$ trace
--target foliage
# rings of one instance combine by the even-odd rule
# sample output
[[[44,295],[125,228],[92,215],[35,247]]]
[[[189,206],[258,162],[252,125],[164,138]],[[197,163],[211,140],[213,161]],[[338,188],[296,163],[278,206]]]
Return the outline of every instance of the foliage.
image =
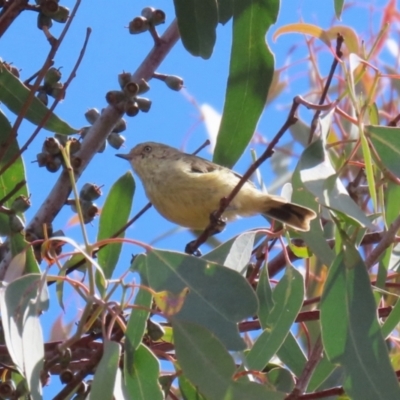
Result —
[[[120,87],[105,94],[108,106],[100,112],[92,108],[85,115],[90,125],[77,129],[57,116],[56,107],[63,98],[83,58],[90,31],[73,71],[64,83],[60,71],[51,65],[79,7],[79,0],[71,12],[55,0],[36,0],[36,4],[12,0],[0,1],[0,36],[6,33],[21,13],[36,12],[38,26],[50,44],[50,51],[37,75],[23,82],[15,66],[0,62],[0,237],[0,308],[2,320],[0,398],[40,399],[51,375],[61,375],[56,399],[74,398],[129,399],[291,399],[348,398],[357,400],[400,398],[397,335],[400,318],[398,258],[400,147],[398,77],[396,68],[381,61],[384,41],[390,39],[391,23],[397,14],[395,1],[386,3],[380,31],[363,44],[352,27],[335,23],[328,29],[305,23],[293,23],[274,30],[275,39],[286,33],[306,44],[309,52],[309,91],[295,97],[283,128],[270,139],[264,153],[247,169],[241,185],[277,150],[279,140],[290,131],[298,148],[303,149],[291,178],[291,199],[318,212],[308,232],[295,232],[279,227],[243,232],[201,256],[198,247],[208,239],[217,215],[221,216],[235,193],[230,193],[210,220],[210,226],[186,248],[190,254],[158,249],[128,237],[126,231],[150,206],[129,219],[136,186],[131,172],[119,177],[108,192],[102,212],[95,203],[102,189],[86,183],[79,192],[76,183],[97,152],[104,151],[106,140],[114,149],[123,146],[124,117],[150,111],[151,101],[143,96],[152,77],[165,82],[167,88],[179,91],[185,82],[180,77],[155,72],[180,38],[188,53],[206,59],[212,57],[219,25],[232,26],[232,43],[224,109],[213,160],[231,168],[242,155],[253,136],[266,104],[292,82],[285,82],[264,37],[276,21],[280,4],[278,0],[173,0],[177,17],[159,38],[158,25],[173,18],[150,6],[128,24],[130,34],[151,34],[155,44],[135,73],[122,72],[118,77]],[[60,174],[51,193],[26,224],[24,214],[30,204],[26,169],[34,168],[23,163],[25,151],[43,128],[55,134],[44,143],[35,165]],[[45,342],[40,315],[50,307],[48,287],[55,284],[59,309],[65,309],[65,291],[72,289],[86,304],[73,332],[56,342]],[[70,206],[77,215],[75,221],[82,229],[83,245],[51,226],[60,209]],[[123,243],[141,245],[144,253],[136,254],[122,276],[116,276]],[[17,133],[24,118],[37,127],[29,139],[23,142]],[[90,243],[85,226],[100,214],[97,242]],[[335,0],[332,5],[338,20],[347,7],[344,0]],[[300,120],[298,109],[304,107],[313,111],[312,121]],[[57,39],[52,34],[52,22],[65,23],[65,28]],[[320,58],[332,65],[326,77],[319,69]],[[83,281],[71,273],[77,269],[85,274]]]

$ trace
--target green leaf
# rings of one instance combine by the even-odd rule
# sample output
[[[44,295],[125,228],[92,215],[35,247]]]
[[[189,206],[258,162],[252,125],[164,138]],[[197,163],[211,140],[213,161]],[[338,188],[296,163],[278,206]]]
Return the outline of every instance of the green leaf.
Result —
[[[0,154],[3,154],[0,158],[0,170],[15,157],[17,157],[13,163],[5,172],[0,175],[0,199],[4,198],[15,186],[17,184],[25,179],[25,170],[23,161],[19,154],[19,147],[16,138],[10,138],[12,128],[9,121],[0,109]],[[10,234],[9,223],[9,219],[8,215],[1,213],[0,216],[0,236],[5,236]],[[10,207],[14,199],[20,195],[29,196],[26,183],[18,192],[7,201],[5,202],[4,206]]]
[[[148,285],[157,292],[165,290],[176,295],[186,288],[190,290],[184,301],[182,309],[173,316],[173,320],[182,320],[194,322],[207,328],[219,338],[229,350],[243,350],[245,345],[238,331],[237,322],[252,316],[257,312],[258,304],[257,299],[250,285],[240,274],[225,267],[188,255],[168,251],[152,250],[147,253],[145,265],[141,266],[139,271],[143,280],[143,284]]]
[[[29,274],[15,280],[6,286],[2,286],[0,293],[0,305],[4,335],[8,351],[13,361],[26,380],[33,400],[42,400],[42,391],[40,378],[43,367],[44,353],[44,345],[42,331],[40,323],[39,316],[42,312],[47,310],[49,305],[47,287],[44,283],[40,274]]]
[[[4,64],[0,63],[0,101],[6,105],[8,109],[17,115],[20,113],[29,95],[30,91],[20,80],[4,67]],[[48,109],[39,99],[34,96],[30,105],[24,117],[34,124],[39,125],[48,111]],[[52,112],[44,126],[44,128],[52,132],[68,135],[79,132],[78,130],[73,128],[64,121],[59,118]]]
[[[291,266],[287,266],[285,274],[273,290],[272,295],[274,305],[270,310],[266,319],[262,318],[264,332],[258,337],[253,346],[246,356],[246,367],[251,370],[263,370],[268,363],[283,343],[302,306],[304,295],[304,285],[302,275]]]
[[[344,0],[334,0],[334,5],[336,17],[339,20],[341,20],[341,15],[343,10],[344,4]]]
[[[95,399],[110,400],[114,400],[114,389],[116,381],[120,355],[121,351],[121,347],[118,342],[106,340],[104,342],[104,348],[102,357],[96,369],[90,391],[90,398]]]
[[[285,398],[284,393],[269,390],[266,386],[247,381],[235,382],[232,378],[236,368],[234,361],[224,346],[210,331],[199,325],[186,321],[180,321],[174,320],[173,323],[175,342],[176,355],[184,374],[199,391],[203,396],[209,400],[257,400],[261,399],[276,400],[281,400]]]
[[[291,369],[291,370],[298,378],[302,373],[307,360],[301,348],[291,332],[289,332],[277,353],[280,360]],[[263,268],[260,275],[259,282],[257,286],[257,294],[260,306],[258,315],[262,328],[265,329],[267,325],[269,315],[274,306],[273,294],[269,283],[268,270],[267,268]]]
[[[129,171],[115,182],[111,188],[102,209],[99,222],[99,230],[97,240],[98,241],[110,238],[122,227],[125,225],[128,220],[131,209],[135,187],[135,183],[131,172]],[[122,246],[121,242],[114,244],[110,244],[99,250],[98,255],[99,262],[107,279],[111,278],[118,261]],[[123,231],[118,237],[122,239],[125,235]]]
[[[223,24],[224,25],[232,18],[233,12],[233,6],[234,0],[218,0],[218,9],[219,23]]]
[[[216,39],[216,29],[218,22],[218,9],[216,0],[174,0],[176,14],[178,21],[178,25],[184,47],[194,56],[200,56],[205,59],[211,58]]]
[[[179,384],[179,388],[184,400],[207,400],[199,391],[199,389],[188,380],[185,375],[181,374],[178,375]]]
[[[392,310],[388,316],[385,320],[382,326],[382,334],[385,339],[387,338],[398,325],[400,321],[400,299],[397,299],[396,303]]]
[[[279,9],[279,0],[273,0],[234,0],[233,13],[233,34],[229,76],[227,86],[224,109],[215,149],[213,161],[221,165],[232,167],[240,157],[251,139],[264,108],[269,88],[273,79],[274,67],[274,58],[265,41],[265,36],[269,28],[276,20]]]
[[[307,388],[307,392],[312,392],[316,390],[331,376],[334,371],[338,369],[338,367],[330,362],[324,352],[323,358],[320,360],[313,373]]]
[[[400,153],[400,129],[396,127],[374,126],[370,125],[365,127],[365,130],[367,135],[374,147],[380,159],[385,167],[391,172],[398,177],[400,177],[400,165],[399,161]]]
[[[146,330],[146,324],[151,306],[152,301],[152,297],[150,293],[144,289],[140,289],[135,298],[135,308],[133,308],[127,325],[125,344],[125,352],[124,356],[125,360],[124,365],[126,373],[133,374],[133,369],[135,352],[142,341],[143,336]]]
[[[326,136],[329,130],[330,123],[327,118],[332,116],[328,114],[324,120],[324,128],[319,139],[314,142],[303,152],[297,168],[299,170],[300,178],[307,190],[314,195],[319,203],[335,211],[340,212],[342,217],[350,218],[348,219],[354,221],[364,227],[372,227],[371,223],[364,213],[350,197],[344,185],[338,176],[330,161],[328,153],[325,150],[325,144]]]
[[[293,334],[290,331],[284,342],[279,349],[277,353],[278,358],[291,370],[296,377],[300,377],[303,372],[307,359],[300,346]]]
[[[289,393],[294,389],[295,383],[293,375],[285,368],[277,367],[279,368],[274,368],[270,370],[267,374],[267,380],[269,384],[273,385],[276,390],[284,392]]]
[[[340,233],[344,244],[341,251],[330,268],[323,292],[321,303],[321,321],[322,335],[325,351],[331,362],[343,366],[345,375],[344,386],[347,394],[354,400],[375,399],[391,399],[400,398],[400,389],[394,372],[389,359],[388,350],[383,338],[380,326],[377,320],[376,307],[367,269],[360,255],[344,234]]]
[[[129,398],[137,400],[160,400],[164,399],[163,393],[158,381],[160,370],[160,366],[158,361],[154,354],[144,345],[141,343],[135,352],[134,358],[134,362],[132,367],[133,373],[125,373],[125,382]],[[102,397],[96,397],[96,399],[102,399]]]

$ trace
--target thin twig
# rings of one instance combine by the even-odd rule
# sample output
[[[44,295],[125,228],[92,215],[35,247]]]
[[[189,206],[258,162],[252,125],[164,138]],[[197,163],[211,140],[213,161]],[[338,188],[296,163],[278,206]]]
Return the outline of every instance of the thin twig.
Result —
[[[336,45],[336,57],[334,57],[330,70],[327,80],[320,98],[319,103],[321,106],[325,102],[334,74],[340,59],[342,58],[343,54],[341,50],[341,47],[344,41],[343,35],[338,34]],[[317,124],[321,111],[317,110],[315,114],[311,123],[309,141],[307,142],[311,143],[315,132],[317,127]]]

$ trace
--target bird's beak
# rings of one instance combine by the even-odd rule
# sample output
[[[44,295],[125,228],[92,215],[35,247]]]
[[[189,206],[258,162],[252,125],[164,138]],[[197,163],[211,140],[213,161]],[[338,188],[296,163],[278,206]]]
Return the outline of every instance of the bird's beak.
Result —
[[[115,154],[115,156],[116,156],[123,159],[130,161],[132,157],[131,156],[130,154]]]

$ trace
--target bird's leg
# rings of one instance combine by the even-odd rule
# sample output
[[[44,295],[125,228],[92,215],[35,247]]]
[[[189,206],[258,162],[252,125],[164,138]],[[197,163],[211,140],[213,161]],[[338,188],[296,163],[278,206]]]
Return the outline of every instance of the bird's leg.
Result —
[[[223,231],[226,225],[226,219],[216,216],[216,210],[210,214],[210,225],[206,229],[201,236],[205,234],[207,238]],[[185,248],[185,253],[193,255],[199,258],[202,254],[198,247],[198,238],[188,243]],[[202,243],[205,241],[201,242]]]

